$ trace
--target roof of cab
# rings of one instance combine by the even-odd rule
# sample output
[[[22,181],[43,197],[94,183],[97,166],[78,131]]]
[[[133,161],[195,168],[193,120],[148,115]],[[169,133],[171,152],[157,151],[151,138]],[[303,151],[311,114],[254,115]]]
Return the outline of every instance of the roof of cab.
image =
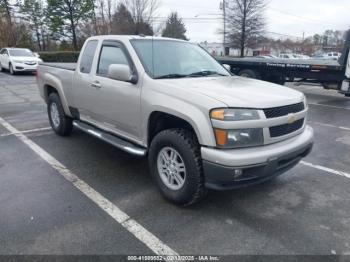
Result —
[[[183,42],[189,42],[187,41],[178,39],[161,37],[146,36],[140,35],[101,35],[97,36],[94,36],[87,39],[90,40],[94,39],[101,40],[108,40],[106,39],[113,40],[125,40],[123,41],[132,40],[163,40]]]
[[[5,47],[0,50],[4,50],[2,49],[10,50],[31,50],[27,48],[21,48],[9,47]]]

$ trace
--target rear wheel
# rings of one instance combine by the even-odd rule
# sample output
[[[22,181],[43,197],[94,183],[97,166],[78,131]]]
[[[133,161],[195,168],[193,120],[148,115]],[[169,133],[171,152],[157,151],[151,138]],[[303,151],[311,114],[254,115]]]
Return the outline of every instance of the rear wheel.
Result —
[[[159,133],[153,140],[150,147],[149,156],[149,164],[152,175],[161,193],[168,201],[181,206],[186,206],[194,204],[203,198],[206,193],[202,164],[202,160],[200,154],[200,147],[196,137],[191,131],[180,129],[171,129]]]
[[[57,135],[64,136],[68,136],[71,134],[73,127],[72,120],[70,117],[66,116],[58,94],[56,93],[51,93],[49,96],[47,108],[48,112],[49,120],[52,128],[55,132]]]
[[[241,71],[238,74],[239,76],[247,78],[260,79],[261,79],[261,78],[260,74],[256,71],[248,69],[245,69]]]

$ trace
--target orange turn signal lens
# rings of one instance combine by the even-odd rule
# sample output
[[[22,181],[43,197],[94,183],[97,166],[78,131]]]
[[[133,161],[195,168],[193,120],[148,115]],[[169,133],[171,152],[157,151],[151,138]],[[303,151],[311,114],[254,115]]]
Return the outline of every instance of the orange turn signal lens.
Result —
[[[218,146],[225,146],[227,143],[227,131],[218,129],[214,129],[216,140]]]
[[[219,120],[224,120],[225,118],[225,110],[223,109],[219,109],[217,110],[213,110],[210,115],[212,119]]]

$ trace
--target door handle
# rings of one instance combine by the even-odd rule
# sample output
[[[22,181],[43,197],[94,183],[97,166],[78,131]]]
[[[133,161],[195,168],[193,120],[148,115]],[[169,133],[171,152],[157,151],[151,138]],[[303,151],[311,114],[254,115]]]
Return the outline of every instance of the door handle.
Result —
[[[91,85],[91,87],[95,87],[94,88],[98,89],[102,88],[101,84],[98,82],[93,82]]]

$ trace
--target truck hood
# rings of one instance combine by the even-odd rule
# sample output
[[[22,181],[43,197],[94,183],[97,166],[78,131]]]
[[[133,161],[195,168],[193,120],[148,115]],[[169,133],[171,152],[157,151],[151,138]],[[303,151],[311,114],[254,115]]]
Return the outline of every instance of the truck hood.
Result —
[[[162,80],[176,87],[183,88],[188,90],[189,89],[195,93],[199,93],[221,102],[225,104],[229,107],[237,107],[263,109],[266,108],[277,107],[291,104],[300,103],[303,99],[304,95],[300,92],[283,86],[274,84],[267,82],[251,79],[233,76],[234,77],[216,77],[188,78],[172,80]]]
[[[11,59],[13,61],[17,61],[32,62],[41,62],[43,61],[39,58],[35,57],[17,56],[12,56]]]

